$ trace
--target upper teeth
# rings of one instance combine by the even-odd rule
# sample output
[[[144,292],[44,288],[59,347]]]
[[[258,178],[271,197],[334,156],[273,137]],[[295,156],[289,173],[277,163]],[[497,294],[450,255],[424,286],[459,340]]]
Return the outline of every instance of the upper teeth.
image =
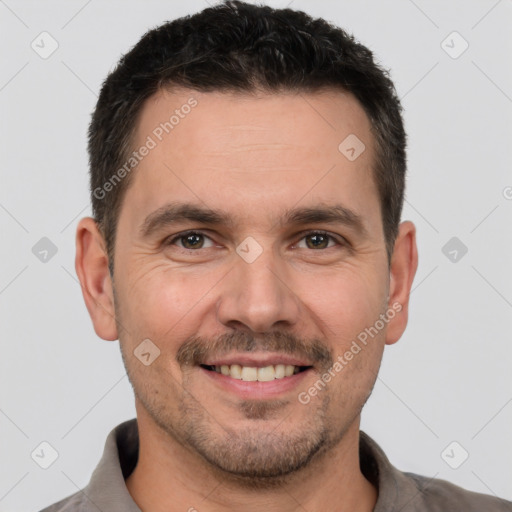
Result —
[[[253,367],[241,366],[237,364],[232,365],[227,365],[215,366],[215,371],[224,375],[237,379],[247,381],[270,381],[275,379],[279,379],[290,376],[299,371],[299,366],[280,364],[257,368],[258,367]]]

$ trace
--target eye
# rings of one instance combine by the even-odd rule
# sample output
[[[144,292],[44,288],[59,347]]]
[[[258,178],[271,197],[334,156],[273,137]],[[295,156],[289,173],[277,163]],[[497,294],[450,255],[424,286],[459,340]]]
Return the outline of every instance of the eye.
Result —
[[[296,247],[315,250],[328,249],[334,246],[346,246],[347,244],[342,238],[323,231],[311,231],[302,233],[302,237]],[[209,248],[215,245],[212,239],[205,234],[199,231],[187,231],[171,237],[165,241],[165,245],[178,245],[179,248],[190,251]],[[300,243],[305,240],[305,245]]]
[[[343,241],[332,235],[326,232],[322,231],[313,231],[303,234],[301,241],[306,239],[306,247],[298,247],[301,248],[305,248],[314,250],[331,248],[334,245],[345,245]],[[330,240],[335,243],[333,245],[329,245]]]
[[[166,245],[174,245],[177,241],[181,243],[180,248],[187,250],[193,250],[207,248],[213,246],[213,241],[209,237],[202,233],[197,231],[190,231],[183,233],[179,234],[166,241]],[[205,246],[205,240],[210,240],[210,246]]]

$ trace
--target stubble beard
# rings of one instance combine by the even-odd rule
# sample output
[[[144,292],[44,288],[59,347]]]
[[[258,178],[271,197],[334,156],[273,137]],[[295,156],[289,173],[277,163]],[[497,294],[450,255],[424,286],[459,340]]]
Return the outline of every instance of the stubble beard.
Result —
[[[320,458],[340,441],[346,430],[331,424],[326,417],[329,400],[328,395],[324,398],[321,406],[301,424],[294,425],[292,429],[284,416],[283,422],[271,430],[265,428],[264,422],[276,416],[282,411],[282,401],[266,402],[244,401],[239,404],[239,408],[245,418],[254,422],[254,426],[234,429],[219,424],[209,411],[186,391],[183,391],[180,401],[178,418],[172,416],[164,407],[148,401],[146,396],[137,396],[154,423],[168,436],[189,450],[195,457],[199,457],[221,481],[228,481],[239,487],[254,489],[273,488],[284,485],[295,475],[309,466],[313,460]]]

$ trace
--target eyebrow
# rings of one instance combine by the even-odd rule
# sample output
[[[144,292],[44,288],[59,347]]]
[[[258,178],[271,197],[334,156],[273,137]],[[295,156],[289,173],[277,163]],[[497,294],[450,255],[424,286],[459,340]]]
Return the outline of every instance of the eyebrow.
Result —
[[[148,215],[140,226],[140,233],[143,238],[148,238],[156,232],[177,223],[187,221],[214,226],[219,226],[223,225],[232,231],[235,224],[232,217],[225,212],[206,208],[200,205],[191,203],[172,202],[164,205]],[[368,232],[364,225],[362,217],[352,210],[342,205],[329,205],[322,204],[312,207],[295,208],[286,211],[278,223],[279,227],[290,225],[321,223],[331,223],[344,225],[354,230],[364,237],[368,237]]]

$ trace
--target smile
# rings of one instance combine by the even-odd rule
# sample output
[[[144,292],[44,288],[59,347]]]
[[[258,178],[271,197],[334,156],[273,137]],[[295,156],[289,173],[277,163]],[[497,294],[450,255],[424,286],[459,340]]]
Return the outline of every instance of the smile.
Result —
[[[243,366],[239,364],[232,364],[230,365],[201,365],[204,369],[215,372],[234,379],[250,382],[267,382],[279,379],[284,379],[311,368],[310,366],[299,366],[287,364],[282,364],[270,365],[262,367],[248,366]]]
[[[243,353],[238,352],[204,360],[197,366],[201,372],[215,388],[243,399],[264,400],[280,398],[291,392],[298,392],[302,389],[304,380],[308,378],[315,369],[311,361],[287,354],[263,352]]]

